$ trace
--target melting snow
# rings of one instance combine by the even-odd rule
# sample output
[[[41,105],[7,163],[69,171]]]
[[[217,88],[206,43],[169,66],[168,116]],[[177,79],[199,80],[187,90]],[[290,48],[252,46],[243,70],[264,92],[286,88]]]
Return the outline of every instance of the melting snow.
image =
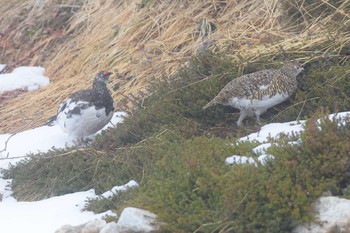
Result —
[[[273,138],[277,139],[279,137],[284,134],[284,135],[293,133],[298,134],[304,129],[304,125],[305,121],[291,121],[293,122],[279,123],[273,123],[266,125],[263,126],[259,132],[253,133],[247,136],[240,139],[240,141],[247,141],[247,140],[251,141],[255,140],[261,143],[264,143],[268,141],[268,138]]]
[[[228,164],[249,164],[256,165],[256,163],[254,159],[250,157],[236,155],[232,155],[234,156],[231,156],[227,158],[226,157],[225,163]]]
[[[48,78],[44,76],[45,69],[42,67],[27,67],[23,66],[13,69],[12,73],[0,74],[0,92],[11,91],[18,89],[22,89],[30,91],[36,90],[42,87],[47,86],[50,82]],[[0,65],[0,71],[4,70],[4,65]]]
[[[85,211],[81,211],[85,204],[85,200],[88,198],[92,198],[96,196],[94,190],[84,191],[51,198],[34,202],[18,202],[13,198],[3,198],[2,202],[0,202],[0,211],[1,227],[0,225],[1,232],[10,232],[14,233],[27,232],[38,232],[46,233],[53,232],[64,224],[78,225],[86,222],[107,215],[114,215],[111,211],[96,215],[92,212]]]
[[[101,197],[106,198],[110,198],[119,192],[124,191],[125,191],[130,188],[138,187],[138,183],[136,181],[132,180],[130,181],[126,184],[122,186],[117,186],[113,187],[110,191],[104,192],[106,193],[101,194]]]

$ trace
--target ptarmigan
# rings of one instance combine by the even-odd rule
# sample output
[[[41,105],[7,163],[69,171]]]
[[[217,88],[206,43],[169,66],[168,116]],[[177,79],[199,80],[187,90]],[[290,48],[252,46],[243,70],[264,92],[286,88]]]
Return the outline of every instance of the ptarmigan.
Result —
[[[94,134],[105,126],[112,118],[114,111],[113,100],[107,86],[108,79],[112,72],[104,71],[100,71],[94,79],[92,89],[82,90],[72,94],[70,97],[60,104],[56,115],[50,118],[45,124],[51,126],[58,124],[62,129],[65,132],[70,136],[72,136],[79,140]]]
[[[240,110],[240,116],[237,123],[239,127],[247,115],[251,117],[255,115],[257,123],[260,123],[260,115],[265,112],[270,108],[286,100],[296,91],[297,85],[296,76],[304,69],[298,61],[292,61],[285,64],[279,69],[271,69],[263,70],[241,76],[233,80],[226,85],[215,98],[203,107],[204,110],[211,106],[217,104],[228,105]]]

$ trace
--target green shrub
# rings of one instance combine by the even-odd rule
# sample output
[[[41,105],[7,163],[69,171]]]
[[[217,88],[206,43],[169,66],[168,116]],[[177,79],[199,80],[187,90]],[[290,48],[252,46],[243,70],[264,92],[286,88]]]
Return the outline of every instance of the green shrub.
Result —
[[[311,120],[306,126],[306,131],[302,135],[299,144],[289,142],[296,137],[285,137],[277,141],[275,145],[269,149],[269,153],[274,155],[276,159],[264,166],[242,165],[227,166],[223,162],[225,156],[239,151],[243,155],[249,154],[255,144],[238,144],[234,147],[230,146],[227,141],[220,139],[210,139],[203,137],[188,139],[180,143],[171,143],[164,148],[163,155],[154,165],[152,174],[147,178],[134,197],[125,202],[134,205],[151,210],[159,215],[162,221],[167,223],[163,230],[167,232],[191,232],[195,231],[206,232],[221,231],[236,232],[289,232],[298,224],[311,220],[311,203],[325,191],[331,190],[333,194],[341,194],[341,190],[349,185],[350,155],[350,147],[347,142],[350,138],[350,129],[347,125],[350,121],[342,128],[337,127],[338,122],[324,119],[319,127],[315,125],[315,121]]]
[[[117,157],[90,148],[86,149],[67,148],[63,150],[53,150],[44,154],[33,155],[29,159],[21,161],[9,169],[6,176],[13,179],[12,188],[14,196],[19,200],[27,200],[25,201],[39,200],[50,197],[95,188],[98,193],[104,192],[116,185],[121,185],[129,181],[131,177],[139,178],[139,174],[135,174],[139,165],[139,160],[130,159],[126,159],[125,156],[133,157],[133,153],[125,153]]]

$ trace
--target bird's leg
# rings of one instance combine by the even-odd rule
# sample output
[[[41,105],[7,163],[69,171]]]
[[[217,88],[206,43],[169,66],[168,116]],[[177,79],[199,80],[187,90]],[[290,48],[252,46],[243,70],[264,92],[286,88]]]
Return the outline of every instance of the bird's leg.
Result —
[[[88,137],[83,137],[76,139],[74,142],[76,146],[81,147],[86,147],[90,145],[93,141],[93,139]]]
[[[247,112],[245,110],[241,110],[240,112],[240,116],[237,122],[237,126],[241,126],[242,122],[245,118],[247,116]]]
[[[266,112],[267,109],[258,109],[260,110],[256,110],[254,111],[256,118],[256,123],[260,125],[262,125],[260,119],[260,115],[265,112]]]
[[[260,125],[262,125],[260,119],[260,115],[257,114],[256,117],[256,123]]]

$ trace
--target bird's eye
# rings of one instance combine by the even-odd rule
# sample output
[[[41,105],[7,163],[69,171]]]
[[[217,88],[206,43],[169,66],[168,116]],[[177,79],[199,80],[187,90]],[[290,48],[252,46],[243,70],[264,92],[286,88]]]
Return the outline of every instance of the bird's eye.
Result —
[[[106,71],[103,72],[104,75],[108,75],[108,72]]]

